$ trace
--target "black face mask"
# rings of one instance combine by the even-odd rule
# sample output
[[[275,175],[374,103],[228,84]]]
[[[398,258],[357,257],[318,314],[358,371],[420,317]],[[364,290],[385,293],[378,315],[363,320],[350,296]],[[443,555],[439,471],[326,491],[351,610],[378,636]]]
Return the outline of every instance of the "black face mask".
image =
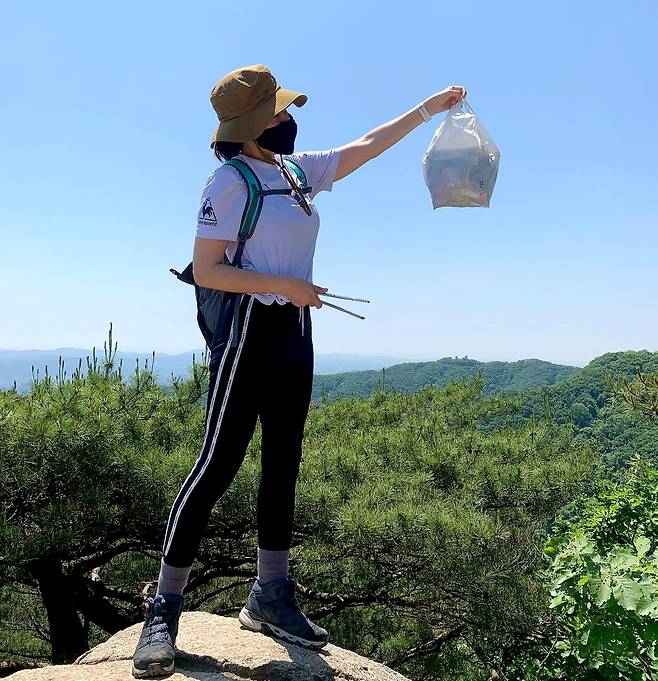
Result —
[[[279,123],[275,126],[266,129],[256,140],[259,145],[275,153],[284,154],[291,154],[294,150],[294,143],[297,132],[297,125],[293,117],[289,113],[289,119]]]

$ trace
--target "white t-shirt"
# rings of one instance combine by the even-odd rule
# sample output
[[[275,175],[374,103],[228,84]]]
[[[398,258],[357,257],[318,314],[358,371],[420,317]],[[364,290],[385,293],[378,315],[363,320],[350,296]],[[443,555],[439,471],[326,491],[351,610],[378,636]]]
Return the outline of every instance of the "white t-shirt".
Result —
[[[262,210],[253,234],[246,242],[241,259],[243,269],[274,275],[292,276],[312,281],[314,252],[319,226],[319,216],[312,199],[322,190],[331,191],[340,155],[336,148],[322,151],[297,152],[289,156],[302,168],[312,191],[307,194],[313,213],[309,216],[291,194],[264,195]],[[229,240],[226,251],[232,262],[236,251],[240,224],[248,194],[246,184],[237,170],[229,165],[221,165],[210,174],[203,191],[196,232],[196,237]],[[263,189],[290,188],[289,183],[278,166],[239,153],[236,158],[246,162],[258,177]],[[288,298],[280,294],[254,293],[255,297],[267,304],[288,302]]]

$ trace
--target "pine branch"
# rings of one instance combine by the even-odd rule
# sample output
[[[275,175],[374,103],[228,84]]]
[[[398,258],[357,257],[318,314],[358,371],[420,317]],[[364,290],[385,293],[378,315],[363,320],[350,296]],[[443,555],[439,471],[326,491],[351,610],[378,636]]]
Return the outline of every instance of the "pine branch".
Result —
[[[412,659],[435,652],[447,643],[459,637],[466,628],[465,624],[459,626],[445,633],[438,636],[431,640],[412,648],[400,655],[387,661],[385,665],[393,667],[397,666]]]
[[[142,598],[141,593],[137,594],[131,591],[118,587],[106,585],[100,577],[93,578],[83,577],[80,579],[89,591],[100,598],[111,598],[122,601],[129,604],[136,605],[141,604]]]
[[[245,577],[253,580],[256,577],[255,572],[248,570],[236,570],[225,570],[214,572],[210,572],[200,575],[193,580],[189,581],[186,588],[186,591],[192,591],[199,588],[215,579],[225,577]]]
[[[196,610],[205,603],[222,593],[229,591],[240,586],[252,583],[254,578],[251,575],[250,577],[236,581],[216,589],[208,594],[204,594],[203,597],[198,599],[199,600],[190,599],[186,609],[191,610]]]
[[[143,544],[136,541],[120,541],[115,545],[92,554],[68,561],[64,561],[63,565],[69,574],[83,574],[92,570],[100,565],[104,565],[116,556],[126,552],[138,549],[143,549]]]
[[[4,649],[0,648],[0,654],[4,654],[18,657],[22,657],[28,659],[40,660],[41,661],[48,662],[48,655],[44,655],[32,654],[10,649]]]
[[[110,634],[120,631],[133,624],[133,618],[123,612],[110,601],[111,590],[99,581],[94,581],[84,577],[81,581],[82,588],[74,592],[74,603],[78,610],[89,620],[93,622]],[[129,593],[130,602],[136,603],[139,598]]]

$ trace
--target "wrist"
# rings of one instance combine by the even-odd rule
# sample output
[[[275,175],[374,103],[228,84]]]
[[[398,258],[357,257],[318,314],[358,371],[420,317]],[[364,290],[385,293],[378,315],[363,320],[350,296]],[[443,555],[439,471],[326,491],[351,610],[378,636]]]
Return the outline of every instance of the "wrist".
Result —
[[[429,122],[434,112],[430,108],[428,100],[424,100],[419,103],[415,108],[415,110],[421,118],[422,122]]]
[[[290,277],[283,275],[273,276],[272,287],[272,292],[277,293],[284,296],[289,297],[290,287]]]

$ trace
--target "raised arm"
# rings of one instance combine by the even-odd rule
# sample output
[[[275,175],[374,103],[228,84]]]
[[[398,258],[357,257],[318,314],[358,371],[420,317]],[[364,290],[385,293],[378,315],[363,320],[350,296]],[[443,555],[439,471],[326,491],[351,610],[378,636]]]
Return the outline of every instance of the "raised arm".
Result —
[[[424,121],[418,109],[424,104],[429,114],[434,115],[448,109],[466,95],[466,89],[462,86],[452,86],[440,92],[433,95],[403,114],[377,127],[356,140],[337,149],[341,152],[336,174],[334,181],[339,180],[349,174],[368,161],[377,156],[400,140]]]

